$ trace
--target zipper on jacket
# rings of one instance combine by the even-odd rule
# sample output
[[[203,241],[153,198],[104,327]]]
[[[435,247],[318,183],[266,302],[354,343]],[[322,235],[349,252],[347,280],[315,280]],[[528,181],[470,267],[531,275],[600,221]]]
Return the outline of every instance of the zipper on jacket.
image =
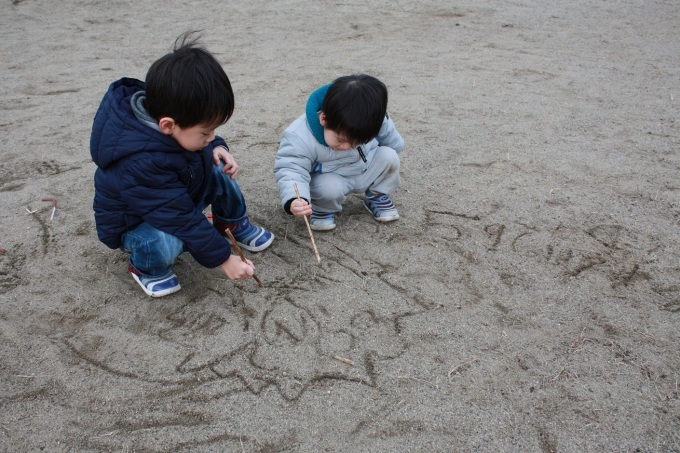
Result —
[[[364,163],[368,162],[367,161],[366,157],[360,145],[359,147],[358,145],[357,149],[360,156]]]

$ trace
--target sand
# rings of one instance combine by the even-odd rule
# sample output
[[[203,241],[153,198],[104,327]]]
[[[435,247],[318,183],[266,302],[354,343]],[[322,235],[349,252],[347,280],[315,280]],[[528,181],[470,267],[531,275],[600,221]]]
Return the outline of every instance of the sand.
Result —
[[[680,122],[680,3],[662,0],[471,2],[381,0],[332,2],[238,0],[227,2],[190,1],[6,0],[0,3],[0,149],[0,451],[393,451],[680,452]],[[229,142],[242,170],[239,177],[252,219],[278,236],[270,250],[249,255],[266,287],[260,289],[253,280],[232,282],[183,254],[175,268],[184,289],[175,295],[155,300],[143,294],[126,271],[127,257],[97,241],[92,210],[94,165],[88,151],[93,115],[110,82],[124,76],[143,78],[151,62],[168,52],[176,36],[189,29],[204,29],[203,43],[218,57],[232,81],[237,101],[235,116],[218,131]],[[356,196],[349,199],[334,232],[315,234],[322,262],[317,266],[304,222],[282,213],[272,170],[280,132],[302,112],[309,92],[338,76],[360,72],[379,76],[390,89],[389,111],[406,143],[402,156],[402,185],[393,195],[402,219],[386,226],[373,221]]]

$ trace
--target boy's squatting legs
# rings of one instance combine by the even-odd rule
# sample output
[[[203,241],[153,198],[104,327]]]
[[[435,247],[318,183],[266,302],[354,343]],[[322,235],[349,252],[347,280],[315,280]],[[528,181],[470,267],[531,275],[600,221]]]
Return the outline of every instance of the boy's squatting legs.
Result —
[[[134,267],[141,275],[148,276],[161,276],[165,274],[170,270],[176,259],[183,251],[184,245],[182,241],[176,237],[161,231],[144,222],[134,229],[126,233],[123,237],[123,251],[129,254],[130,265]]]
[[[165,277],[168,273],[177,280],[171,269],[176,259],[184,250],[184,243],[176,237],[158,230],[145,222],[123,236],[123,250],[130,254],[130,272],[147,294],[158,297],[180,290],[178,281],[174,291],[156,294],[149,287],[148,279]],[[238,184],[227,175],[221,172],[222,165],[213,169],[202,207],[212,205],[215,226],[223,234],[224,229],[230,228],[240,245],[250,251],[265,250],[273,241],[274,235],[265,229],[250,223],[246,214],[246,204]]]
[[[214,166],[208,188],[201,207],[205,208],[210,204],[213,216],[213,224],[220,234],[225,235],[224,231],[229,228],[240,246],[252,252],[257,252],[265,249],[274,241],[274,235],[266,229],[252,224],[246,214],[246,204],[242,193],[235,179],[231,179],[229,175],[222,172],[223,165]]]
[[[211,176],[202,203],[199,207],[201,210],[210,205],[214,217],[225,223],[237,223],[242,220],[246,215],[246,202],[239,186],[235,179],[231,179],[230,176],[222,172],[224,165],[220,164],[219,166],[213,166]]]
[[[398,155],[395,150],[388,147],[379,147],[369,160],[367,170],[361,175],[350,177],[345,177],[332,173],[316,174],[312,175],[310,187],[313,208],[316,213],[335,213],[341,211],[347,197],[351,193],[361,193],[370,191],[388,195],[394,191],[400,185],[400,177],[399,173],[400,163]],[[380,220],[377,216],[373,212],[375,219]]]

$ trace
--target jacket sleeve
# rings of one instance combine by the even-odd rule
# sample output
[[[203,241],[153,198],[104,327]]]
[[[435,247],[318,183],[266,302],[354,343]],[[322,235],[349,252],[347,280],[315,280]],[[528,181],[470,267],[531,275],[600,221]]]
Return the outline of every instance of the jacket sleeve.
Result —
[[[314,155],[314,151],[296,134],[290,131],[284,131],[275,160],[274,172],[276,181],[280,192],[281,204],[285,207],[286,203],[290,200],[297,197],[293,183],[296,183],[301,197],[307,200],[311,200],[309,185],[311,180],[311,174],[315,160]]]
[[[227,143],[223,138],[219,136],[215,136],[215,137],[212,142],[208,145],[208,148],[212,155],[212,150],[216,147],[221,146],[226,147],[227,151],[231,153],[231,151]]]
[[[202,265],[209,268],[215,267],[227,260],[231,253],[229,245],[198,209],[189,195],[185,185],[180,179],[180,174],[162,156],[135,162],[129,166],[123,177],[123,187],[121,194],[132,215],[141,217],[153,227],[178,238],[184,242],[187,251]]]
[[[376,138],[381,146],[386,146],[392,148],[398,153],[402,151],[405,145],[403,139],[397,130],[392,120],[389,115],[386,115],[378,135]]]

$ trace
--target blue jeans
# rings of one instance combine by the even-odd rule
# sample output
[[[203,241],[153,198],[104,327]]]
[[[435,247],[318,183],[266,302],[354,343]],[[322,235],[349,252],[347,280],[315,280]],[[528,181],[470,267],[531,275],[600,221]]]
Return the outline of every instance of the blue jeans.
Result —
[[[134,229],[127,232],[123,235],[123,251],[130,255],[130,264],[145,276],[160,276],[169,271],[176,259],[184,250],[184,243],[179,238],[163,232],[155,228],[145,221]],[[246,204],[242,193],[236,181],[222,172],[223,165],[214,166],[203,198],[197,208],[202,211],[210,204],[212,208],[213,219],[217,219],[223,222],[238,222],[246,218]]]

